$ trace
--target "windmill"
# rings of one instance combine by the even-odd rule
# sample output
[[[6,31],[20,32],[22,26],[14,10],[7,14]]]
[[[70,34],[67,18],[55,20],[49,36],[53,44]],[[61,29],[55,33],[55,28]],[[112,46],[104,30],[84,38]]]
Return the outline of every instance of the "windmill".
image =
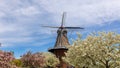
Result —
[[[85,29],[81,27],[66,27],[64,26],[65,22],[64,24],[65,19],[64,21],[65,17],[65,13],[66,15],[65,11],[62,16],[62,20],[61,25],[60,27],[46,26],[43,27],[56,28],[58,28],[57,32],[57,36],[55,44],[53,48],[48,49],[48,51],[56,55],[57,59],[58,57],[60,61],[60,65],[59,63],[58,68],[66,68],[70,65],[67,65],[64,61],[63,63],[62,57],[65,56],[65,52],[67,52],[68,48],[66,47],[70,46],[67,35],[67,29]]]

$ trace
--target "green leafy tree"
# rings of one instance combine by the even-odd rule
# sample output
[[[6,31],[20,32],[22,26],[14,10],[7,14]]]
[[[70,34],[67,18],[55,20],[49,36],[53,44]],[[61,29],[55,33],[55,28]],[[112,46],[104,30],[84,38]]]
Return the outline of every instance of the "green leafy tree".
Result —
[[[105,33],[107,32],[101,32],[97,33],[93,33],[89,35],[86,39],[82,40],[80,39],[82,38],[78,38],[75,42],[74,40],[74,44],[70,47],[69,48],[68,52],[66,53],[66,57],[63,58],[66,62],[70,64],[76,68],[119,68],[120,66],[120,45],[119,47],[120,43],[120,34],[118,34],[111,32]]]

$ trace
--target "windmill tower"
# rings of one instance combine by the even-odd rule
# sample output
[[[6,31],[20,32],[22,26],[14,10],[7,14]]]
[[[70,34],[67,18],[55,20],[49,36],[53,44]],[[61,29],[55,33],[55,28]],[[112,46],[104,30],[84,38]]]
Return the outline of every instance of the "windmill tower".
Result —
[[[65,52],[67,52],[68,48],[66,47],[70,46],[67,36],[67,29],[84,29],[80,27],[66,27],[64,26],[65,12],[64,12],[62,16],[62,20],[61,25],[60,27],[56,27],[46,26],[44,27],[57,28],[58,28],[57,33],[56,43],[55,44],[53,48],[47,50],[50,52],[56,55],[57,58],[59,58],[60,64],[59,63],[58,68],[68,68],[69,64],[68,66],[62,59],[62,57],[66,56],[65,55]]]

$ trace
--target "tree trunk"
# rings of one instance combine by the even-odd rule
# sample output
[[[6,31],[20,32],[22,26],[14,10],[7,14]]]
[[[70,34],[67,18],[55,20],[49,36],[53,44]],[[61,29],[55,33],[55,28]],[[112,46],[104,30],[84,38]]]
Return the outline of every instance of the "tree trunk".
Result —
[[[107,60],[106,63],[106,68],[109,68],[109,65]]]

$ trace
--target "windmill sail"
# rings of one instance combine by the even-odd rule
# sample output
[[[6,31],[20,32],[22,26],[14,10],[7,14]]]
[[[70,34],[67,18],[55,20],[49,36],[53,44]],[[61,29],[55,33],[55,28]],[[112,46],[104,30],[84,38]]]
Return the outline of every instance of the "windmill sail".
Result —
[[[66,12],[64,12],[62,16],[61,28],[62,27],[65,25],[65,20]]]

